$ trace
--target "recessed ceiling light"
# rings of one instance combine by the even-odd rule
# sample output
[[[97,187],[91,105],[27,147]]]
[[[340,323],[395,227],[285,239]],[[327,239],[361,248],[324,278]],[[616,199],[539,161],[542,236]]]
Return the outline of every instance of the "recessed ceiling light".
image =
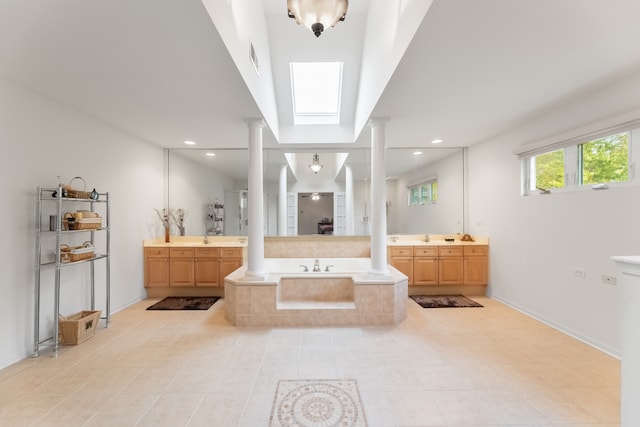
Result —
[[[196,143],[194,141],[186,140],[185,139],[184,144],[189,145],[196,145]]]
[[[413,152],[414,157],[415,156],[424,154],[422,152],[422,151],[417,151]]]
[[[439,144],[443,142],[443,140],[441,139],[435,139],[430,142],[433,144]]]
[[[206,155],[207,156],[214,157],[216,154],[212,152],[206,152],[205,156]]]

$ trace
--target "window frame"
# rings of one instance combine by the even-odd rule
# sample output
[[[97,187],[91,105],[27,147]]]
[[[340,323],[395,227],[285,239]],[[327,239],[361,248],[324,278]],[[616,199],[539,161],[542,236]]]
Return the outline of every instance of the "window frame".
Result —
[[[411,207],[416,206],[424,206],[430,204],[435,204],[437,201],[437,177],[427,179],[408,185],[407,186],[407,206]],[[414,194],[416,199],[414,204]],[[434,193],[436,196],[434,199]]]
[[[583,140],[570,139],[566,144],[558,143],[542,146],[528,152],[524,150],[518,153],[521,160],[521,195],[526,196],[579,191],[603,188],[598,184],[603,184],[608,188],[616,188],[640,185],[640,181],[636,179],[635,166],[640,159],[640,123],[634,123],[632,128],[619,128],[610,133],[601,133]],[[627,132],[627,172],[628,180],[622,181],[582,184],[582,173],[583,159],[581,153],[581,146],[590,142],[616,135]],[[564,186],[560,188],[554,188],[544,189],[536,187],[536,176],[535,157],[552,152],[564,149]]]

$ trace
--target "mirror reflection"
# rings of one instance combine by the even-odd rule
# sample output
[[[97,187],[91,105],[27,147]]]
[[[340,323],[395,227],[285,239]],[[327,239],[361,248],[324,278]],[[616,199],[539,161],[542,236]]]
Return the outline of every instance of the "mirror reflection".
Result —
[[[264,224],[266,236],[315,234],[330,235],[368,235],[370,220],[370,152],[368,148],[297,150],[279,149],[264,149]],[[388,234],[443,234],[464,232],[464,149],[438,148],[387,148],[386,153],[386,209]],[[185,225],[186,235],[247,235],[248,184],[247,179],[248,149],[170,149],[167,161],[168,203],[172,209],[182,208],[187,211]]]

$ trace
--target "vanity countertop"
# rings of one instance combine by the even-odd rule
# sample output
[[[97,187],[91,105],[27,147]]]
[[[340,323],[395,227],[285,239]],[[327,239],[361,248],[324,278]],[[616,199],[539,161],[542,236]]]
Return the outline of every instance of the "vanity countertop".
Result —
[[[175,247],[247,247],[247,239],[234,236],[208,236],[208,243],[203,243],[203,236],[170,236],[170,242],[165,242],[164,239],[148,239],[143,241],[143,247],[164,247],[168,248]]]
[[[430,240],[429,242],[419,241],[407,241],[403,240],[393,241],[389,240],[387,243],[387,246],[445,246],[449,245],[456,246],[460,246],[487,245],[487,242],[469,241],[461,241],[457,240],[452,242],[448,242],[443,240],[439,241]]]
[[[488,238],[477,236],[471,236],[474,241],[461,241],[462,235],[458,234],[453,235],[429,235],[429,241],[425,241],[425,235],[389,235],[387,239],[387,246],[437,246],[458,245],[462,246],[471,245],[488,245]],[[449,238],[454,238],[453,242],[444,241]]]

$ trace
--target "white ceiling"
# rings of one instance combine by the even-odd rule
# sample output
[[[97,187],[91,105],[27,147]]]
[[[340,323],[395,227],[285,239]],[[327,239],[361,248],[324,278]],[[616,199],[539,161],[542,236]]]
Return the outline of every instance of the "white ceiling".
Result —
[[[182,140],[195,140],[200,148],[246,148],[249,133],[244,118],[262,116],[224,43],[200,0],[144,0],[128,1],[64,0],[50,1],[0,0],[0,77],[88,115],[146,141],[164,147],[184,147]],[[620,76],[640,71],[640,1],[634,0],[435,0],[370,116],[388,118],[386,141],[388,147],[427,147],[433,138],[443,138],[443,147],[460,147],[475,144],[515,127],[538,113],[570,98],[575,98]],[[356,107],[357,87],[369,0],[351,0],[347,19],[318,38],[286,16],[286,0],[264,0],[279,121],[284,128],[291,123],[288,71],[289,60],[343,59],[345,63],[345,87],[342,122],[352,123]],[[369,132],[365,129],[354,144],[338,144],[334,147],[369,147]],[[265,147],[279,147],[268,129],[265,135]],[[397,2],[399,6],[413,0],[383,0]],[[306,145],[308,151],[317,147]]]

